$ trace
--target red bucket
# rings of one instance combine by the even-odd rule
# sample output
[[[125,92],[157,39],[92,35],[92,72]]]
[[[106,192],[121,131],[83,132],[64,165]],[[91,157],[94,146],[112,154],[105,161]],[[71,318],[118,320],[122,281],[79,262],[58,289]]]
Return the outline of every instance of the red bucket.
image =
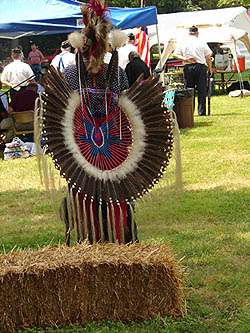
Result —
[[[240,72],[244,72],[245,70],[245,56],[238,56],[237,58],[239,66],[239,68]],[[235,62],[234,65],[234,72],[237,72],[237,68]]]

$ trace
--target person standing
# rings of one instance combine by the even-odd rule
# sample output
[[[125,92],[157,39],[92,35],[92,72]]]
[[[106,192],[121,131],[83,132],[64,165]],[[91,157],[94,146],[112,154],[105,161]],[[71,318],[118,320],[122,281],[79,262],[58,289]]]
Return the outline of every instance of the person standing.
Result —
[[[70,65],[74,65],[75,63],[75,56],[72,52],[71,54],[71,45],[68,40],[61,42],[61,53],[55,56],[52,61],[51,64],[51,65],[57,69],[62,72]]]
[[[137,48],[135,45],[135,37],[133,33],[131,33],[128,35],[128,39],[126,44],[118,50],[119,58],[119,65],[124,71],[127,65],[129,61],[129,56],[130,52],[136,52],[137,54]]]
[[[198,115],[202,116],[206,116],[206,104],[207,82],[207,70],[212,74],[212,60],[211,58],[212,52],[206,43],[199,38],[199,34],[197,26],[192,26],[189,30],[189,35],[187,39],[181,41],[177,46],[174,52],[175,56],[180,59],[184,61],[184,74],[185,88],[197,88],[198,94]]]
[[[12,50],[11,55],[13,62],[12,62],[6,66],[5,66],[1,76],[1,80],[2,84],[11,88],[10,92],[10,96],[13,100],[13,96],[19,91],[25,89],[26,86],[33,80],[34,76],[34,74],[30,66],[22,61],[22,58],[23,54],[21,49],[20,48],[16,48]]]
[[[129,55],[129,62],[126,67],[125,70],[129,82],[129,86],[131,86],[137,79],[141,74],[143,74],[143,78],[144,80],[148,78],[150,75],[150,71],[147,65],[146,64],[140,57],[136,52],[130,52]]]
[[[43,54],[42,53],[37,47],[35,43],[31,42],[31,50],[28,55],[28,59],[30,64],[33,71],[36,76],[36,80],[38,81],[41,77],[41,73],[42,68],[41,64],[44,58]]]

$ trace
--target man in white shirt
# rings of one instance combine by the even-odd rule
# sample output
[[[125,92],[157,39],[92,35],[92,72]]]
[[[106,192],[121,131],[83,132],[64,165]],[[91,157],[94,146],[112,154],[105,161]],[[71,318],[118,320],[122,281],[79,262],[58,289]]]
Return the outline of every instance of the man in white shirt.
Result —
[[[135,44],[135,37],[133,33],[130,33],[128,36],[128,41],[126,45],[122,47],[118,50],[119,60],[119,66],[123,69],[125,70],[126,66],[129,62],[129,55],[132,51],[133,52],[137,53],[137,47],[133,44]]]
[[[197,88],[198,92],[198,114],[202,116],[206,115],[206,103],[207,81],[207,68],[211,74],[212,72],[212,62],[211,58],[212,52],[208,45],[197,37],[199,36],[198,27],[192,26],[189,30],[189,37],[177,45],[177,46],[174,52],[175,56],[180,59],[184,61],[184,79],[186,88]]]
[[[60,71],[63,72],[67,66],[68,67],[70,65],[75,65],[75,56],[72,52],[71,54],[71,46],[68,40],[65,41],[61,43],[61,53],[54,57],[54,58],[51,63],[51,65]]]
[[[5,66],[1,76],[1,80],[2,84],[11,88],[10,95],[13,96],[16,92],[21,90],[25,88],[34,78],[35,77],[33,72],[30,66],[22,61],[22,58],[23,54],[21,49],[20,48],[16,48],[12,50],[11,56],[13,60],[13,62],[12,62],[6,66]]]

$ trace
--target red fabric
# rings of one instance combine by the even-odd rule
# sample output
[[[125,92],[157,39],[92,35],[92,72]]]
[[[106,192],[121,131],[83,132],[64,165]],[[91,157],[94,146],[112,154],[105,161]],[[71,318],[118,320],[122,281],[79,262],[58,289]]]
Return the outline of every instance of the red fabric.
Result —
[[[10,106],[12,107],[14,112],[19,112],[31,110],[34,110],[35,102],[35,101],[38,96],[38,94],[34,91],[30,89],[25,89],[25,90],[15,94],[12,101],[10,102]]]
[[[103,4],[99,1],[101,0],[89,0],[88,6],[90,10],[94,11],[95,13],[98,17],[102,17],[107,11],[107,7],[106,3]]]
[[[123,201],[121,203],[120,201],[121,210],[122,208],[123,218],[124,228],[127,232],[128,231],[127,218],[127,202]]]

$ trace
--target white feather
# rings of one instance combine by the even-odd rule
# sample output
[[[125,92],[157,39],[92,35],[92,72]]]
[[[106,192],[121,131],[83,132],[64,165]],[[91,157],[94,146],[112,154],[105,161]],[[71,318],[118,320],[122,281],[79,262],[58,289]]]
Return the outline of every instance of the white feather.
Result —
[[[118,29],[115,29],[111,31],[110,38],[110,42],[113,49],[116,49],[121,47],[125,45],[128,40],[128,36],[122,31]]]
[[[76,31],[72,33],[68,36],[68,39],[73,48],[77,48],[76,49],[84,47],[83,46],[83,37],[82,33],[81,33],[77,31]]]

